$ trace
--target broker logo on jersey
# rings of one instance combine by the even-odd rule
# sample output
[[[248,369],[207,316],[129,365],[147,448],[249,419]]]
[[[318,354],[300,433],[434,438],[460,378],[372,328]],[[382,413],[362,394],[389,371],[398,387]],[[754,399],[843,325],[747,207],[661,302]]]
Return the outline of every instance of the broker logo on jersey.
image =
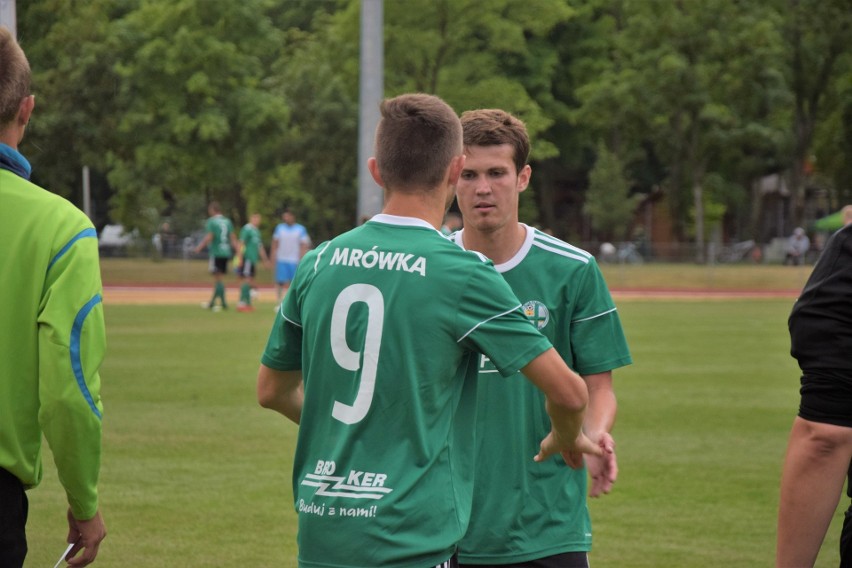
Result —
[[[358,499],[379,499],[394,490],[384,486],[388,475],[380,473],[350,470],[347,475],[339,476],[334,475],[337,464],[333,461],[321,461],[317,463],[314,473],[307,473],[301,483],[301,485],[316,487],[315,495],[333,497],[346,497]]]
[[[545,305],[538,301],[533,300],[525,303],[522,307],[525,316],[540,330],[544,328],[549,322],[549,311]]]

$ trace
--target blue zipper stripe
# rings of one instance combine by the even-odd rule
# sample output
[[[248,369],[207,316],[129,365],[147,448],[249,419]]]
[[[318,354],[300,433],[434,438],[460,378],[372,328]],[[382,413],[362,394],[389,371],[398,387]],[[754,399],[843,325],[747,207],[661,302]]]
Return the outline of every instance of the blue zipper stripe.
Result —
[[[88,229],[85,229],[72,238],[57,254],[50,262],[47,268],[48,271],[70,248],[78,240],[82,238],[92,237],[97,238],[97,232],[93,227]]]
[[[93,308],[102,302],[102,295],[96,294],[78,313],[74,321],[71,332],[70,343],[70,352],[72,369],[79,387],[84,397],[92,410],[100,420],[103,416],[97,407],[86,384],[81,361],[81,337],[83,324],[86,318]]]

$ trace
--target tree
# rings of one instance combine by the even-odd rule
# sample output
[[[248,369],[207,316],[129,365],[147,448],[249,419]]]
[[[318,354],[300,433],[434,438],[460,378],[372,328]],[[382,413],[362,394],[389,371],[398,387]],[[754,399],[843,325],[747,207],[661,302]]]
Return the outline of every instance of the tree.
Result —
[[[849,40],[852,29],[852,11],[848,0],[788,0],[786,15],[786,31],[790,39],[788,53],[790,86],[795,98],[791,120],[793,139],[790,176],[792,214],[794,223],[800,225],[803,219],[804,196],[807,166],[813,147],[815,134],[824,115],[829,114],[833,111],[825,108],[826,98],[837,81],[849,76],[849,58],[852,52]],[[848,104],[848,98],[846,102],[836,101],[839,114],[834,114],[834,120],[843,124],[842,117]],[[839,68],[845,67],[846,73],[838,72]]]
[[[604,241],[628,239],[632,219],[639,196],[637,195],[630,196],[630,182],[625,178],[622,162],[616,154],[608,149],[602,140],[598,145],[596,162],[589,175],[589,186],[586,198],[585,212],[590,218],[593,226]]]
[[[639,156],[643,141],[648,140],[667,167],[668,175],[665,185],[680,235],[686,235],[685,224],[692,209],[698,262],[704,261],[704,180],[709,173],[724,171],[719,157],[733,142],[745,140],[744,131],[753,136],[772,136],[757,126],[754,99],[763,95],[773,83],[778,81],[778,74],[771,71],[779,42],[777,26],[773,26],[772,12],[751,4],[731,4],[723,0],[714,0],[702,3],[657,1],[625,4],[615,21],[619,23],[614,50],[598,79],[592,79],[577,91],[582,105],[577,118],[597,124],[600,134],[612,136],[616,126],[618,145],[628,145],[627,156]]]
[[[19,3],[18,21],[19,37],[29,59],[33,73],[33,87],[36,98],[36,112],[29,126],[24,148],[33,166],[33,178],[38,183],[61,195],[79,202],[80,175],[83,165],[91,166],[93,186],[105,188],[106,182],[101,174],[106,172],[106,150],[118,144],[116,126],[120,112],[115,102],[120,80],[112,67],[122,46],[112,33],[114,21],[123,17],[135,8],[135,2],[116,0],[95,0],[83,3],[72,3],[61,0],[43,0],[39,2]],[[106,223],[106,192],[102,192],[95,211],[96,219]]]
[[[664,189],[678,239],[694,238],[702,253],[709,207],[725,212],[726,226],[757,235],[762,232],[742,219],[760,220],[761,201],[747,199],[752,181],[770,173],[787,173],[794,191],[794,215],[802,215],[806,183],[823,183],[841,200],[852,176],[849,80],[852,58],[846,39],[852,16],[847,0],[699,1],[682,0],[437,0],[413,4],[407,0],[385,0],[386,95],[422,89],[440,95],[458,110],[501,107],[524,119],[531,135],[535,193],[524,196],[525,217],[575,237],[591,238],[581,207],[600,139],[620,161],[633,193]],[[248,0],[234,3],[221,0],[87,0],[31,0],[19,4],[19,35],[34,68],[37,111],[24,144],[37,181],[77,201],[81,166],[90,165],[95,188],[112,193],[113,220],[151,232],[159,214],[186,216],[193,205],[216,197],[239,222],[245,208],[270,213],[286,205],[296,207],[317,238],[332,236],[353,226],[357,193],[357,129],[359,0]],[[816,167],[816,177],[806,179],[805,164]]]
[[[356,222],[358,155],[358,74],[357,33],[350,28],[358,23],[348,11],[329,11],[315,14],[310,30],[291,28],[287,30],[284,53],[274,66],[274,73],[280,77],[281,95],[297,111],[292,114],[292,124],[298,135],[293,138],[290,150],[298,159],[300,167],[298,182],[290,187],[287,197],[288,204],[299,209],[299,216],[311,230],[313,238],[318,242],[350,229]]]
[[[271,3],[257,0],[236,3],[199,0],[179,0],[168,3],[144,0],[138,9],[114,23],[116,36],[123,38],[124,56],[113,66],[121,81],[117,96],[123,112],[116,126],[120,139],[108,153],[108,178],[117,191],[113,215],[129,226],[138,225],[135,212],[147,207],[164,209],[170,196],[191,192],[204,193],[206,200],[219,199],[228,213],[239,220],[245,205],[245,187],[258,193],[274,191],[287,166],[281,150],[286,147],[290,108],[274,91],[275,82],[268,69],[281,43],[281,33],[264,13]]]

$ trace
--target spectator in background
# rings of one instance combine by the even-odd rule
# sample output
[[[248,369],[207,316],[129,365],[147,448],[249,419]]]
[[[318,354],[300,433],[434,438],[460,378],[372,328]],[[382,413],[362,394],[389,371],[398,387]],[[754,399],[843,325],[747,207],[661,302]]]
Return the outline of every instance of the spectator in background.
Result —
[[[798,227],[794,229],[793,234],[789,237],[786,248],[786,254],[784,264],[789,264],[798,266],[804,264],[807,253],[810,247],[810,241],[803,228]]]
[[[160,241],[162,253],[162,256],[167,258],[172,256],[174,253],[175,234],[171,229],[170,221],[164,221],[159,228],[158,233],[160,237]]]
[[[27,553],[26,526],[29,505],[24,491],[40,484],[43,472],[41,453],[42,434],[49,444],[69,505],[67,543],[74,543],[66,557],[71,566],[85,566],[94,561],[107,531],[99,509],[98,482],[101,458],[102,414],[99,369],[106,348],[97,234],[90,220],[70,202],[29,182],[31,164],[17,151],[36,102],[30,91],[30,69],[25,55],[8,29],[0,27],[0,240],[0,388],[0,567],[21,568]]]
[[[277,306],[281,303],[283,297],[289,287],[301,259],[311,247],[311,240],[305,227],[297,223],[295,214],[289,209],[285,209],[282,215],[282,222],[277,225],[274,231],[270,257],[276,260],[275,273]]]

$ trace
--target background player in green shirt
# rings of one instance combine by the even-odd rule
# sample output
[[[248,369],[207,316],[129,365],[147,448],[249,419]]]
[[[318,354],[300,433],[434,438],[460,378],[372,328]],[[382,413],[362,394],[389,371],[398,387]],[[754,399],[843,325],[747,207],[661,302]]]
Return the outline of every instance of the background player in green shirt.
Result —
[[[71,566],[84,566],[94,561],[107,531],[99,509],[98,486],[101,453],[102,411],[99,370],[106,347],[97,241],[97,233],[88,218],[68,201],[29,182],[31,165],[17,150],[36,102],[30,92],[30,69],[25,56],[8,29],[0,27],[0,243],[0,435],[0,567],[20,568],[27,553],[25,529],[28,503],[24,490],[38,486],[43,474],[41,451],[42,435],[48,441],[68,503],[68,543],[75,543],[68,555]]]
[[[460,123],[452,109],[435,96],[404,95],[383,102],[376,137],[376,156],[367,162],[374,178],[385,191],[384,211],[359,227],[317,247],[304,258],[273,326],[258,375],[258,401],[300,424],[293,471],[293,494],[299,517],[299,565],[306,567],[423,567],[454,565],[455,547],[467,528],[471,502],[476,373],[482,353],[488,353],[499,372],[508,376],[523,368],[527,376],[546,393],[546,406],[553,427],[533,453],[515,456],[520,460],[545,460],[559,451],[573,467],[582,465],[582,452],[602,452],[580,431],[587,398],[586,387],[524,316],[516,299],[490,262],[451,243],[438,231],[464,164]]]
[[[195,250],[197,254],[207,246],[209,251],[209,270],[214,278],[214,291],[210,301],[202,306],[214,310],[227,308],[223,278],[227,274],[228,262],[237,252],[239,246],[232,222],[221,213],[221,209],[218,203],[214,201],[208,205],[208,218],[205,225],[206,234]],[[220,305],[215,305],[218,298]]]
[[[241,311],[252,311],[251,298],[253,287],[253,281],[256,271],[257,263],[262,259],[265,265],[269,266],[270,262],[262,242],[262,238],[259,229],[262,216],[258,213],[253,213],[250,217],[249,223],[243,226],[239,234],[240,248],[239,261],[237,272],[241,279],[240,298],[237,309]]]
[[[567,364],[584,378],[589,388],[589,404],[584,423],[585,434],[608,451],[586,459],[592,479],[591,496],[609,492],[618,472],[611,433],[616,413],[616,400],[612,386],[612,370],[632,362],[616,309],[593,255],[519,222],[518,199],[529,183],[532,168],[527,164],[530,144],[523,122],[501,110],[466,111],[462,116],[466,162],[456,191],[465,227],[451,237],[465,249],[480,252],[493,261],[519,299],[527,316],[552,343]],[[557,458],[534,464],[514,457],[532,451],[536,440],[550,429],[543,412],[544,398],[521,377],[499,380],[490,361],[481,361],[478,403],[474,501],[470,527],[458,551],[461,565],[505,565],[548,568],[587,567],[591,540],[591,526],[586,502],[587,476],[585,469],[570,469]]]

